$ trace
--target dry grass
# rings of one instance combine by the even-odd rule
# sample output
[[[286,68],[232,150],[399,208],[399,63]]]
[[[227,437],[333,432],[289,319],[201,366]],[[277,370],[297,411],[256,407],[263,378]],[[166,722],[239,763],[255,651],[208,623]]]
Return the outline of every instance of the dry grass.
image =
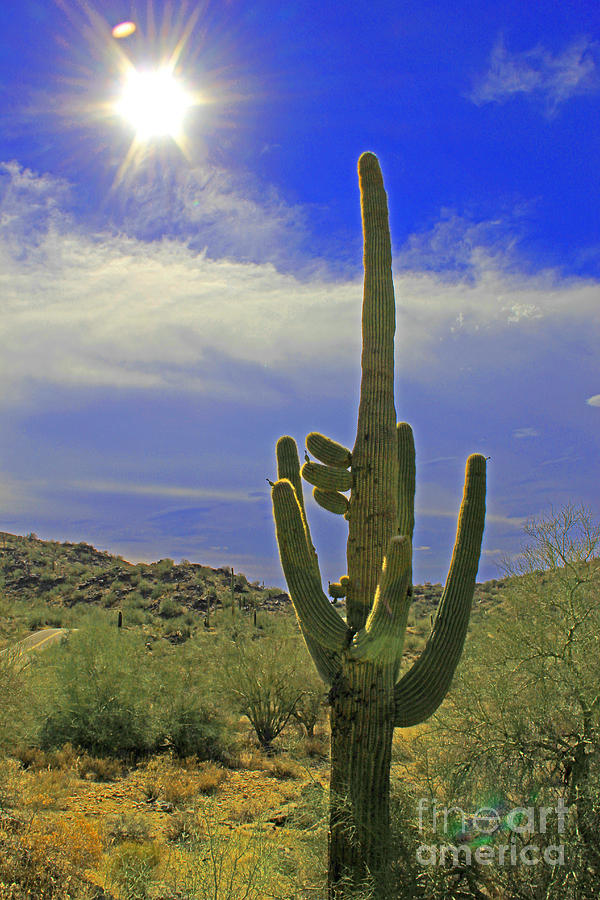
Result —
[[[233,770],[191,758],[180,763],[164,755],[136,768],[111,770],[111,781],[99,781],[89,775],[104,768],[97,762],[66,749],[52,754],[21,753],[22,760],[4,760],[0,770],[0,900],[82,900],[89,896],[91,883],[103,888],[118,900],[164,900],[168,898],[213,896],[218,900],[238,896],[226,892],[227,879],[238,886],[239,894],[259,900],[268,896],[315,897],[319,894],[299,893],[301,879],[317,876],[305,859],[304,837],[315,825],[315,817],[303,793],[313,782],[317,766],[312,760],[307,768],[288,757],[267,758],[256,752],[247,755],[244,768]],[[8,894],[9,872],[16,885]],[[217,868],[221,886],[214,888]],[[321,765],[321,778],[326,777],[326,764]],[[104,761],[107,772],[111,761]]]
[[[124,811],[115,816],[107,818],[103,825],[103,833],[106,843],[110,842],[115,843],[126,841],[141,842],[147,841],[150,836],[150,825],[147,817],[136,813]]]
[[[0,823],[0,886],[1,896],[19,896],[15,889],[19,887],[21,896],[51,900],[68,900],[79,895],[85,880],[85,870],[101,861],[102,843],[98,832],[92,823],[83,818],[78,818],[72,821],[56,821],[51,823],[32,817],[24,822],[16,818]]]
[[[214,763],[206,762],[199,765],[198,773],[195,782],[197,790],[202,794],[209,795],[216,792],[226,776],[223,768]]]
[[[77,769],[80,777],[100,782],[109,782],[116,781],[123,773],[123,764],[118,760],[93,757],[86,753],[77,760]]]
[[[215,792],[225,777],[225,772],[220,766],[209,762],[195,765],[188,760],[183,768],[167,757],[156,757],[146,765],[142,783],[142,790],[147,802],[159,801],[177,807],[188,805],[199,794],[211,794]]]
[[[264,771],[272,777],[280,780],[295,779],[300,778],[302,774],[302,770],[298,763],[286,757],[275,757],[274,759],[266,760]]]
[[[45,769],[26,773],[24,777],[23,790],[23,800],[28,809],[36,811],[47,809],[64,809],[67,796],[69,792],[72,780],[72,775],[68,771]]]

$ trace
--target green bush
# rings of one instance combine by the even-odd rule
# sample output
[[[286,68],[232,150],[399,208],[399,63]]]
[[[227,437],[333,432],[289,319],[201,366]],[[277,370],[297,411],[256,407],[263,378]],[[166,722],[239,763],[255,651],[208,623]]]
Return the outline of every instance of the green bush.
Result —
[[[272,742],[284,729],[307,691],[307,668],[306,651],[296,634],[286,634],[283,629],[270,631],[255,641],[251,632],[243,631],[232,635],[234,639],[223,644],[223,658],[222,677],[225,690],[238,711],[247,717],[255,732],[260,745],[267,753],[273,752]]]
[[[179,647],[176,652],[163,660],[160,669],[161,692],[155,707],[157,739],[161,746],[168,746],[174,755],[180,758],[195,756],[201,760],[221,761],[227,757],[231,742],[230,731],[221,707],[216,707],[216,700],[208,700],[215,695],[208,680],[206,669],[206,659],[201,656],[196,646],[186,649]]]
[[[24,725],[24,715],[22,711],[24,707],[28,707],[28,680],[25,668],[26,658],[17,648],[7,648],[0,655],[0,749],[7,749],[13,747],[23,735]]]
[[[43,749],[57,748],[67,742],[96,756],[116,756],[122,758],[137,758],[152,749],[154,739],[151,719],[148,715],[150,687],[144,648],[140,636],[118,630],[95,615],[86,627],[71,634],[65,647],[48,657],[54,666],[55,683],[40,733],[40,744]]]
[[[130,900],[146,900],[149,890],[156,877],[155,872],[160,860],[159,846],[153,842],[138,843],[137,841],[125,841],[119,845],[110,858],[108,868],[108,878],[110,887],[117,886],[120,890],[120,895]]]
[[[161,617],[171,619],[180,616],[182,612],[181,606],[171,598],[166,597],[162,600],[159,607],[159,614]]]
[[[145,599],[151,596],[153,590],[153,586],[151,582],[145,579],[141,579],[138,584],[138,590],[141,596]]]

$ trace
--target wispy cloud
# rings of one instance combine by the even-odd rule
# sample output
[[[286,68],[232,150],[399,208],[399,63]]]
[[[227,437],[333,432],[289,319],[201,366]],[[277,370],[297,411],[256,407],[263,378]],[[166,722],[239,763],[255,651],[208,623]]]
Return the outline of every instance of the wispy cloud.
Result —
[[[513,431],[513,438],[517,439],[521,439],[534,438],[539,436],[539,431],[532,427],[522,427]]]
[[[88,232],[69,216],[68,185],[9,166],[3,167],[3,193],[0,199],[0,292],[3,302],[1,372],[3,380],[2,404],[23,403],[35,382],[81,390],[91,387],[191,392],[234,397],[261,405],[285,402],[291,390],[318,386],[323,396],[337,393],[336,375],[346,374],[359,353],[361,278],[333,278],[322,269],[298,274],[282,271],[270,262],[250,262],[230,257],[214,259],[192,247],[184,237],[150,241],[132,235]],[[413,242],[411,255],[400,253],[397,275],[399,364],[414,377],[433,378],[457,365],[454,341],[469,339],[469,364],[509,366],[517,344],[511,339],[517,329],[537,340],[545,328],[560,328],[564,322],[576,325],[592,354],[600,325],[597,282],[590,279],[562,279],[552,271],[528,275],[509,265],[497,246],[488,250],[485,228],[464,229],[463,253],[466,273],[442,272],[419,268],[419,248]],[[498,354],[495,341],[506,335],[506,353]],[[450,234],[435,232],[449,246]],[[453,222],[451,231],[458,236],[461,224]]]
[[[470,95],[470,99],[478,105],[493,102],[503,103],[518,94],[536,96],[544,102],[546,110],[549,114],[555,113],[559,106],[573,96],[599,90],[598,63],[600,48],[598,42],[582,37],[568,45],[563,51],[554,54],[540,45],[526,51],[511,53],[501,38],[492,51],[488,72],[476,85]]]
[[[589,397],[586,401],[586,403],[591,406],[600,406],[600,394],[599,394]]]
[[[527,520],[526,517],[509,516],[498,514],[494,514],[486,511],[486,523],[492,523],[517,529],[521,529]],[[448,518],[457,519],[457,510],[444,509],[440,508],[424,508],[418,507],[415,512],[418,516],[444,519]]]
[[[567,454],[562,456],[539,462],[539,466],[541,467],[557,465],[564,463],[568,463],[571,465],[574,463],[582,460],[582,456],[577,456],[573,451]]]
[[[248,492],[216,488],[200,488],[193,486],[179,486],[164,484],[140,484],[129,482],[94,480],[68,482],[62,486],[81,492],[94,492],[119,495],[128,494],[154,497],[164,497],[194,500],[200,499],[233,502],[256,502],[257,498]]]
[[[113,222],[120,231],[143,241],[154,240],[158,237],[181,240],[193,251],[202,253],[212,259],[235,259],[240,262],[271,263],[284,270],[300,266],[308,239],[307,208],[284,201],[273,186],[261,184],[248,173],[236,173],[214,166],[197,166],[193,168],[180,164],[172,167],[169,171],[141,168],[113,198],[111,212]]]

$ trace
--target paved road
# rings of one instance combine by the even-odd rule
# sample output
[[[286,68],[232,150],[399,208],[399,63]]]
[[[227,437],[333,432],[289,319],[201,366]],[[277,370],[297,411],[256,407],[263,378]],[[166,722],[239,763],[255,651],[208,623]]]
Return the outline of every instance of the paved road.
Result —
[[[68,633],[68,629],[62,628],[46,628],[31,634],[15,644],[5,648],[0,652],[4,653],[11,649],[21,652],[25,654],[37,649],[44,649],[61,638]]]
[[[67,634],[68,629],[62,628],[48,628],[32,633],[18,643],[17,646],[24,651],[29,651],[44,648],[50,644],[55,642]]]

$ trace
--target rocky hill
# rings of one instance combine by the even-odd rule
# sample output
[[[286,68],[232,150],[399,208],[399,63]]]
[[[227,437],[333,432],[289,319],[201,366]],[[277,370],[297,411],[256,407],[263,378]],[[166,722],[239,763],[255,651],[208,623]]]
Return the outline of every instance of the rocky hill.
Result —
[[[266,587],[258,582],[249,583],[245,576],[228,568],[214,568],[185,561],[176,565],[172,559],[163,559],[150,564],[134,564],[83,542],[75,543],[39,540],[35,534],[20,536],[0,531],[0,581],[2,594],[6,600],[32,604],[42,602],[48,603],[49,609],[71,608],[78,604],[96,604],[108,609],[141,609],[165,619],[174,619],[186,611],[194,611],[204,616],[233,605],[239,610],[277,610],[289,605],[289,596],[279,588]],[[38,624],[55,624],[50,621]],[[53,619],[50,611],[47,619]]]
[[[56,623],[58,609],[69,609],[81,604],[93,604],[127,613],[127,622],[141,625],[141,612],[173,625],[187,613],[188,626],[193,620],[199,624],[207,617],[234,604],[235,609],[272,611],[289,609],[289,595],[276,587],[267,587],[257,581],[250,583],[242,573],[233,574],[229,568],[216,568],[186,561],[176,564],[168,558],[149,564],[134,564],[83,542],[75,543],[40,540],[34,533],[22,537],[0,531],[0,583],[3,597],[8,601],[33,605],[47,604],[47,612],[31,623],[31,628]],[[409,620],[409,631],[422,638],[428,631],[442,591],[442,584],[427,584],[414,586],[414,599]],[[503,581],[490,581],[475,587],[474,616],[498,601]],[[173,638],[182,630],[171,627]]]

